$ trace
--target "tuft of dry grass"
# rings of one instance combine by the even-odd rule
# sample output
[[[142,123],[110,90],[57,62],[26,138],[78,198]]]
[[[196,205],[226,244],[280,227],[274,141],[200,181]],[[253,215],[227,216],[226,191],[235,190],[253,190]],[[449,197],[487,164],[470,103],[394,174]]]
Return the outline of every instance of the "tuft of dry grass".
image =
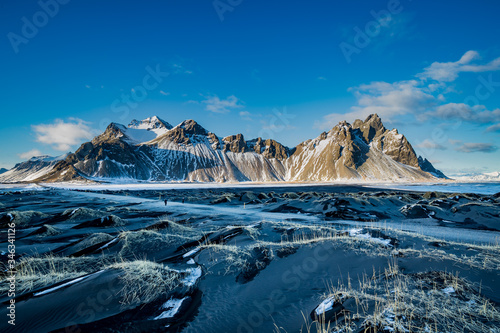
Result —
[[[357,332],[361,331],[408,332],[496,332],[500,330],[500,310],[480,294],[471,283],[452,274],[444,272],[430,272],[405,275],[400,272],[396,262],[392,260],[382,277],[369,277],[365,275],[361,278],[357,290],[351,286],[341,286],[332,290],[327,297],[339,299],[342,294],[342,304],[348,311],[341,318],[334,322],[326,322],[320,318],[313,323],[318,332]]]
[[[106,264],[102,258],[80,257],[63,257],[52,255],[45,255],[43,256],[26,257],[21,259],[16,267],[17,271],[16,278],[17,289],[18,293],[22,293],[27,292],[54,284],[68,279],[72,279],[98,270]],[[0,281],[0,292],[7,292],[8,284],[4,281],[5,277]]]
[[[170,291],[181,284],[181,275],[178,271],[171,269],[167,266],[146,260],[136,260],[132,261],[124,261],[113,264],[106,267],[108,269],[116,269],[121,271],[119,279],[123,282],[123,287],[119,293],[122,298],[121,303],[125,305],[134,304],[141,304],[150,302]]]

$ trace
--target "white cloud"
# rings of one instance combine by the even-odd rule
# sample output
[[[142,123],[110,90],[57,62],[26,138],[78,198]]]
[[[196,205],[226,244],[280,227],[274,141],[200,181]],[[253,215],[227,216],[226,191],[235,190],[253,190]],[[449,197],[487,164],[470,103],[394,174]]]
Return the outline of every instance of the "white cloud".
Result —
[[[67,122],[58,118],[53,124],[47,124],[33,125],[32,128],[36,135],[36,141],[39,142],[51,145],[55,149],[61,151],[66,151],[70,150],[71,146],[79,144],[86,139],[91,139],[93,136],[87,122],[77,118],[69,118]]]
[[[328,79],[322,76],[321,76],[316,79],[325,81]]]
[[[233,95],[229,96],[225,99],[221,99],[217,95],[205,97],[207,98],[201,102],[206,104],[205,109],[208,111],[216,113],[227,113],[234,109],[240,108],[244,107],[239,99]]]
[[[440,150],[444,150],[448,149],[444,146],[432,141],[428,139],[426,139],[420,143],[416,145],[416,147],[424,149]]]
[[[32,157],[40,156],[44,155],[37,149],[33,149],[31,150],[17,155],[21,158],[24,159],[29,159]]]
[[[169,96],[170,94],[170,92],[165,92],[162,90],[160,90],[160,94],[165,96]]]
[[[416,76],[423,79],[430,79],[442,82],[451,82],[455,80],[461,72],[483,72],[500,70],[500,58],[497,58],[490,62],[485,64],[473,64],[473,62],[481,58],[477,51],[469,50],[458,61],[452,62],[434,62],[421,73]]]
[[[346,113],[333,113],[325,116],[323,121],[315,123],[317,128],[324,129],[329,129],[336,125],[339,121],[344,120],[352,121],[356,119],[360,119],[364,120],[370,114],[377,113],[385,122],[391,122],[395,116],[403,115],[408,113],[421,114],[438,103],[438,99],[432,95],[427,87],[421,85],[421,82],[416,80],[409,80],[392,83],[382,82],[373,82],[369,84],[364,84],[357,87],[350,88],[357,100],[357,106],[353,106],[350,112]]]

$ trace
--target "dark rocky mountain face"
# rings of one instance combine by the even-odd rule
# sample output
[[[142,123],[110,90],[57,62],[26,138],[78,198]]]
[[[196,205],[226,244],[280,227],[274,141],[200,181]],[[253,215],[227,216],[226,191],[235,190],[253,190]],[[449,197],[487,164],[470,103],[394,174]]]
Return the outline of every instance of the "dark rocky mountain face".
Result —
[[[8,169],[2,168],[0,168],[0,174],[2,174],[8,171]]]
[[[423,181],[445,176],[428,161],[418,158],[408,140],[395,129],[387,131],[378,115],[370,115],[365,121],[357,120],[352,125],[344,121],[315,139],[304,141],[294,148],[289,148],[274,140],[258,138],[246,141],[242,134],[220,137],[204,128],[194,120],[187,120],[174,127],[157,117],[148,118],[142,121],[133,120],[128,127],[113,123],[101,134],[83,145],[73,154],[51,166],[49,171],[38,177],[37,181],[64,181],[72,179],[115,179],[161,181],[166,180],[217,181],[330,181],[343,179],[411,181],[416,180]]]
[[[409,142],[407,140],[405,136],[398,133],[397,129],[387,130],[382,123],[382,121],[376,113],[367,117],[366,121],[356,120],[353,125],[353,128],[358,129],[362,132],[365,142],[369,144],[374,141],[376,147],[394,160],[403,164],[415,167],[419,167],[418,159],[416,154]]]
[[[448,179],[448,177],[443,174],[440,170],[435,169],[435,168],[428,160],[423,158],[420,155],[418,158],[418,162],[419,166],[422,170],[431,174],[438,178],[444,178]]]

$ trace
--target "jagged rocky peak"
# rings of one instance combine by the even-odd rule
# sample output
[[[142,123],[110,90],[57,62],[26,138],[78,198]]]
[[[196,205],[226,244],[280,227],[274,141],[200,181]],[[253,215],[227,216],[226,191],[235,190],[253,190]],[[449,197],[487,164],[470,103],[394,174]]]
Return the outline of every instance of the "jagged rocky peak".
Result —
[[[223,139],[224,144],[222,148],[223,151],[230,151],[234,153],[242,153],[246,152],[247,148],[247,144],[245,141],[243,134],[237,134],[235,135],[231,135],[224,138]]]
[[[195,121],[191,119],[184,121],[175,128],[182,128],[185,134],[194,135],[202,135],[207,137],[208,133],[205,128],[204,128]]]
[[[389,131],[387,130],[380,139],[376,146],[382,147],[383,153],[389,156],[394,160],[401,163],[414,167],[419,167],[418,159],[416,154],[413,148],[409,142],[404,135],[398,133],[397,128]]]
[[[334,127],[330,130],[326,136],[325,136],[323,132],[318,138],[319,140],[323,140],[330,136],[332,136],[338,139],[339,140],[352,140],[352,126],[346,121],[341,121]]]
[[[137,119],[132,120],[128,126],[129,128],[140,129],[152,130],[155,129],[164,129],[169,130],[173,128],[173,126],[169,123],[163,120],[157,116],[153,116],[145,119],[141,121],[135,120]]]
[[[387,130],[384,126],[380,117],[376,114],[370,114],[364,121],[357,119],[353,124],[353,129],[358,129],[362,132],[363,136],[367,143],[370,143],[374,138],[383,134]]]
[[[269,159],[274,158],[283,161],[289,157],[294,153],[295,149],[291,149],[274,140],[270,139],[263,139],[259,137],[249,141],[247,141],[247,146],[249,151],[253,151],[264,156],[264,157]]]
[[[220,145],[216,136],[212,134],[212,135],[204,128],[195,121],[191,119],[184,121],[167,132],[156,140],[152,141],[155,143],[162,142],[165,140],[175,143],[180,144],[185,144],[187,145],[200,140],[195,137],[199,136],[204,137],[200,139],[208,138],[215,146]]]
[[[103,133],[99,135],[92,139],[91,143],[95,145],[97,145],[102,142],[110,141],[114,141],[118,140],[125,135],[126,127],[120,124],[111,122]]]

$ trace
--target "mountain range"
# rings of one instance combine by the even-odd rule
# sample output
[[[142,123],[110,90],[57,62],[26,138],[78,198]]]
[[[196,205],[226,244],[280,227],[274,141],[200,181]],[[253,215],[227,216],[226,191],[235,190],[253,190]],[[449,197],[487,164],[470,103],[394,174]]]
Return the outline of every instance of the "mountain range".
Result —
[[[500,172],[496,171],[496,172],[474,173],[457,173],[453,175],[453,179],[460,180],[458,181],[477,182],[500,182]]]
[[[344,121],[313,139],[307,140],[292,148],[287,147],[272,139],[258,138],[246,141],[242,134],[220,137],[204,128],[194,120],[186,120],[175,127],[156,116],[139,121],[134,120],[127,126],[111,122],[104,132],[89,142],[83,143],[76,152],[53,158],[45,156],[32,158],[28,161],[17,164],[14,168],[0,175],[0,182],[39,182],[78,181],[196,181],[200,182],[283,181],[295,182],[352,180],[369,181],[427,181],[447,177],[426,160],[417,156],[409,141],[395,129],[387,130],[378,115],[374,114],[363,120],[356,120],[352,125]]]

